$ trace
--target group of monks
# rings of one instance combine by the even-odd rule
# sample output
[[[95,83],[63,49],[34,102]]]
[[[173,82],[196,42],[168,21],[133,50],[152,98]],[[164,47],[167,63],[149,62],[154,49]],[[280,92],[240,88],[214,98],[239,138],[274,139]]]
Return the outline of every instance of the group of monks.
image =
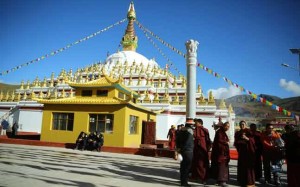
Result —
[[[235,134],[234,145],[238,152],[237,180],[240,186],[255,186],[255,181],[261,181],[263,177],[265,180],[265,184],[269,184],[273,183],[277,186],[281,185],[279,173],[282,169],[283,159],[285,159],[287,163],[288,186],[296,186],[300,184],[300,177],[299,173],[300,165],[300,135],[299,131],[294,130],[291,125],[287,126],[286,131],[282,138],[280,134],[273,130],[273,126],[269,124],[266,125],[265,131],[261,132],[257,130],[256,124],[251,124],[248,129],[244,120],[239,123],[240,129]],[[208,130],[204,127],[202,119],[195,119],[193,123],[186,123],[185,126],[178,126],[177,131],[173,125],[168,133],[169,143],[169,148],[177,152],[182,155],[182,160],[180,163],[180,180],[181,186],[189,186],[188,180],[197,181],[205,185],[208,178],[212,178],[217,182],[219,186],[227,186],[229,179],[229,164],[230,158],[229,139],[226,133],[230,126],[229,122],[222,123],[221,121],[214,126],[216,131],[214,141],[211,141]],[[271,180],[271,174],[273,174],[273,180]],[[211,162],[208,161],[210,157]]]
[[[93,132],[88,135],[88,134],[82,131],[78,136],[77,140],[76,141],[76,146],[74,149],[86,150],[90,150],[92,151],[97,150],[95,151],[100,152],[102,147],[104,143],[104,138],[102,134],[101,133]]]
[[[216,133],[213,143],[210,138],[208,129],[204,128],[202,119],[194,119],[194,123],[186,123],[184,127],[183,127],[175,133],[176,137],[176,151],[181,154],[183,159],[180,164],[180,180],[181,186],[190,186],[188,183],[189,180],[197,181],[205,185],[209,177],[215,179],[220,186],[226,186],[229,179],[229,163],[230,159],[229,148],[229,139],[226,133],[230,125],[228,121],[224,123],[220,122],[215,126]],[[209,159],[209,153],[211,150],[211,165]],[[168,145],[172,145],[171,143]]]
[[[238,152],[238,161],[237,180],[241,186],[255,186],[255,181],[259,181],[263,177],[265,184],[274,184],[279,187],[281,183],[279,174],[285,159],[287,163],[287,170],[288,186],[292,187],[300,185],[299,184],[300,175],[298,174],[300,167],[300,133],[291,125],[286,125],[285,129],[286,133],[282,135],[275,131],[272,124],[267,124],[263,132],[257,131],[256,124],[251,124],[250,129],[246,127],[246,121],[239,121],[240,130],[235,133],[235,138],[234,145]],[[272,179],[271,174],[273,174],[273,182]],[[262,176],[263,172],[264,176]]]

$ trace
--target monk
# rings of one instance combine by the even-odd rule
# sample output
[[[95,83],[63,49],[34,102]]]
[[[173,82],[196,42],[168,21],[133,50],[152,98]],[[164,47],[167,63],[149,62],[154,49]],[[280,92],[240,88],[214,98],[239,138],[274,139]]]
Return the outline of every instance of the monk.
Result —
[[[217,180],[218,185],[223,187],[228,185],[226,184],[229,180],[229,163],[230,159],[229,144],[229,139],[226,133],[230,126],[228,122],[223,123],[225,124],[219,123],[220,127],[216,132],[215,137],[213,143],[211,157],[211,174],[213,179]]]
[[[240,126],[240,130],[235,133],[235,137],[234,144],[238,152],[238,161],[237,176],[237,180],[241,186],[254,186],[255,184],[255,142],[254,137],[248,128],[246,128],[246,122],[244,121],[240,121],[239,126]]]
[[[194,132],[194,143],[192,167],[192,179],[195,180],[200,180],[201,183],[206,184],[206,181],[208,177],[209,163],[209,157],[208,152],[209,152],[211,148],[211,144],[212,144],[210,139],[208,129],[204,128],[203,125],[203,120],[201,119],[195,119],[195,127],[196,125]]]
[[[252,123],[251,125],[250,123],[250,128],[251,132],[254,137],[255,143],[255,164],[255,180],[259,182],[262,177],[262,147],[261,136],[261,132],[257,130],[257,128],[256,124]]]
[[[176,130],[174,125],[172,125],[168,132],[167,137],[169,140],[169,148],[170,150],[174,150],[175,149],[176,141]]]
[[[290,132],[287,133],[285,143],[286,150],[287,168],[287,175],[288,187],[292,187],[297,186],[300,184],[300,177],[299,173],[300,169],[300,131],[298,130],[296,130],[291,126]]]

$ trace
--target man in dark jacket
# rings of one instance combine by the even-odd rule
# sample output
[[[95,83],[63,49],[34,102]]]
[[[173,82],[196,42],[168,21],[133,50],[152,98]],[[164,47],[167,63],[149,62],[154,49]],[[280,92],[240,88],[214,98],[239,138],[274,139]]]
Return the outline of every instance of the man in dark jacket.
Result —
[[[188,183],[188,178],[192,163],[193,153],[194,146],[193,135],[193,129],[194,123],[193,123],[189,122],[191,123],[186,123],[185,125],[178,134],[178,136],[176,139],[176,143],[177,151],[181,154],[183,159],[182,160],[180,164],[180,178],[181,186],[190,186]]]

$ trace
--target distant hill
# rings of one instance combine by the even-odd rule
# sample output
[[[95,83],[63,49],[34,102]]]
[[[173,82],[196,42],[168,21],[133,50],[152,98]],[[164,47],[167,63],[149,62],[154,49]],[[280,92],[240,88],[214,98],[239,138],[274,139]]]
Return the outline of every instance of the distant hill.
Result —
[[[284,114],[280,113],[268,106],[260,102],[258,102],[249,95],[238,95],[233,97],[232,97],[225,100],[226,104],[231,104],[234,110],[237,117],[258,118],[273,117],[277,117],[284,116]],[[300,115],[300,97],[296,97],[286,98],[282,99],[278,97],[264,94],[259,95],[259,96],[264,98],[269,101],[291,112],[298,114],[296,115]]]
[[[11,91],[10,92],[15,90],[21,87],[19,86],[21,85],[12,85],[8,84],[0,83],[0,91],[2,91],[4,95],[7,91]]]

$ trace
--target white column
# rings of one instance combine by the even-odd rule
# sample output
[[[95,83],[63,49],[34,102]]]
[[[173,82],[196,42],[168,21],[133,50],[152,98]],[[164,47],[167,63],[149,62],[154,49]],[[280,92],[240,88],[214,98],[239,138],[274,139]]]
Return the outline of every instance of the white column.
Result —
[[[191,40],[189,40],[185,43],[187,52],[186,58],[187,68],[187,89],[186,94],[187,98],[186,109],[186,114],[187,122],[192,122],[196,115],[196,95],[195,97],[196,91],[196,74],[197,54],[197,47],[199,43],[197,41]]]

